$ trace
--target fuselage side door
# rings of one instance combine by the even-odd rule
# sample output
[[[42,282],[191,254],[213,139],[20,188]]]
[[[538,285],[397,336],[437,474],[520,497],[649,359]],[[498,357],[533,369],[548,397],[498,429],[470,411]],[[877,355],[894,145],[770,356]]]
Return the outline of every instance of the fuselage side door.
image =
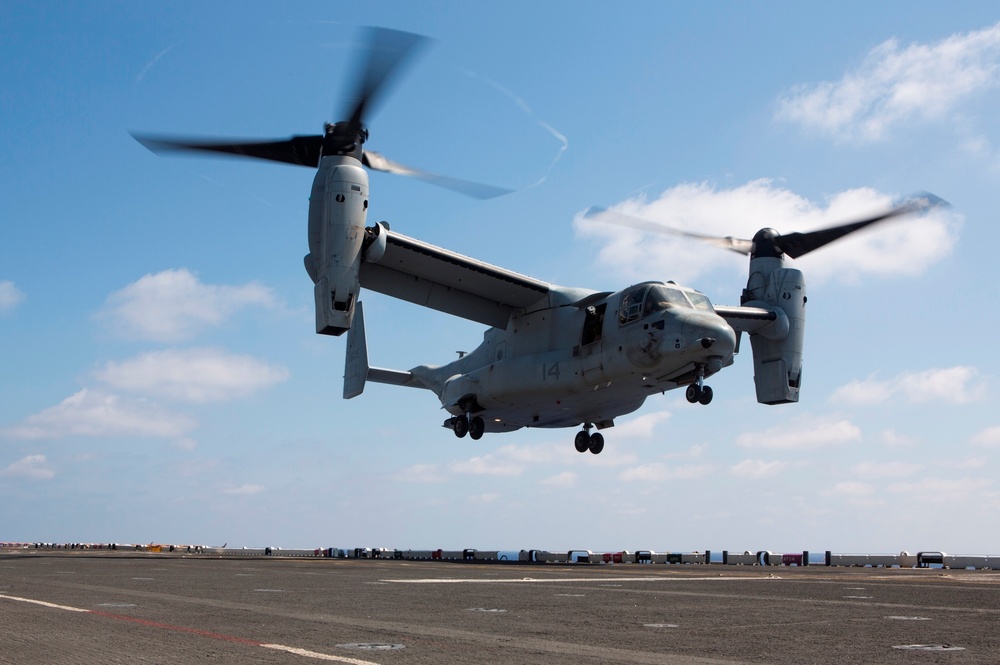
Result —
[[[582,374],[586,381],[599,381],[603,370],[602,353],[602,343],[605,315],[607,306],[606,302],[586,309],[580,349]]]

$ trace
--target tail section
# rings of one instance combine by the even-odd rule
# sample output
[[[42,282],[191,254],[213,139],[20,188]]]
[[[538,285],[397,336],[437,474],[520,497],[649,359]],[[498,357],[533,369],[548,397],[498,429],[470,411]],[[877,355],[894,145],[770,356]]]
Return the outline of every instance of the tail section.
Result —
[[[350,399],[359,395],[363,392],[370,370],[368,359],[366,336],[362,304],[359,300],[355,309],[355,315],[348,336],[346,354],[343,395],[344,399]]]
[[[415,377],[411,372],[379,368],[369,366],[363,308],[362,303],[358,301],[355,307],[354,318],[348,335],[345,365],[343,398],[348,400],[363,393],[366,381],[402,386],[425,388],[425,384]]]

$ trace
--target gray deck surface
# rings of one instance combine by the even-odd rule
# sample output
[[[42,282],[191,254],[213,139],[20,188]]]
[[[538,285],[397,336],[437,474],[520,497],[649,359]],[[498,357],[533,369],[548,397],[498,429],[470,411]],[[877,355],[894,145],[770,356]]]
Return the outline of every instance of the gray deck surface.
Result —
[[[671,565],[517,565],[361,560],[256,558],[248,559],[146,554],[45,553],[0,555],[0,663],[286,663],[333,662],[393,664],[426,663],[546,663],[994,663],[1000,662],[1000,572],[932,569],[801,568]],[[898,649],[910,645],[930,645],[936,651]]]

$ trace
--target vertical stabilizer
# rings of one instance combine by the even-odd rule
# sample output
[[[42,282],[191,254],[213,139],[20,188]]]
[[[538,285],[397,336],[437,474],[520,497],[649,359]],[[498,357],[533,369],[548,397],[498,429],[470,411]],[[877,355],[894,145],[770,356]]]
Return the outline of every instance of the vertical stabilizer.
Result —
[[[367,345],[362,303],[358,301],[355,307],[354,319],[348,334],[344,378],[344,399],[349,399],[362,394],[369,372]]]

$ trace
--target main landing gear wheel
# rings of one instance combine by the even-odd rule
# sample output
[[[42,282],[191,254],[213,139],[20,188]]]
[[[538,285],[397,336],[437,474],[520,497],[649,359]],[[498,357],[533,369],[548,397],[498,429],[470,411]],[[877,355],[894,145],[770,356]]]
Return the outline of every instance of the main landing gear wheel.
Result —
[[[574,441],[574,445],[577,451],[581,453],[585,453],[589,450],[592,454],[599,454],[604,449],[604,438],[602,434],[598,433],[590,434],[587,428],[577,433]]]
[[[483,436],[485,429],[485,423],[482,417],[476,416],[470,420],[468,429],[470,437],[474,440],[479,440]]]
[[[711,387],[707,386],[700,386],[696,384],[692,384],[688,386],[685,397],[689,403],[699,403],[703,405],[709,404],[713,400],[714,393]]]
[[[453,417],[452,424],[455,435],[459,438],[465,437],[470,428],[470,423],[468,418],[464,415]]]

